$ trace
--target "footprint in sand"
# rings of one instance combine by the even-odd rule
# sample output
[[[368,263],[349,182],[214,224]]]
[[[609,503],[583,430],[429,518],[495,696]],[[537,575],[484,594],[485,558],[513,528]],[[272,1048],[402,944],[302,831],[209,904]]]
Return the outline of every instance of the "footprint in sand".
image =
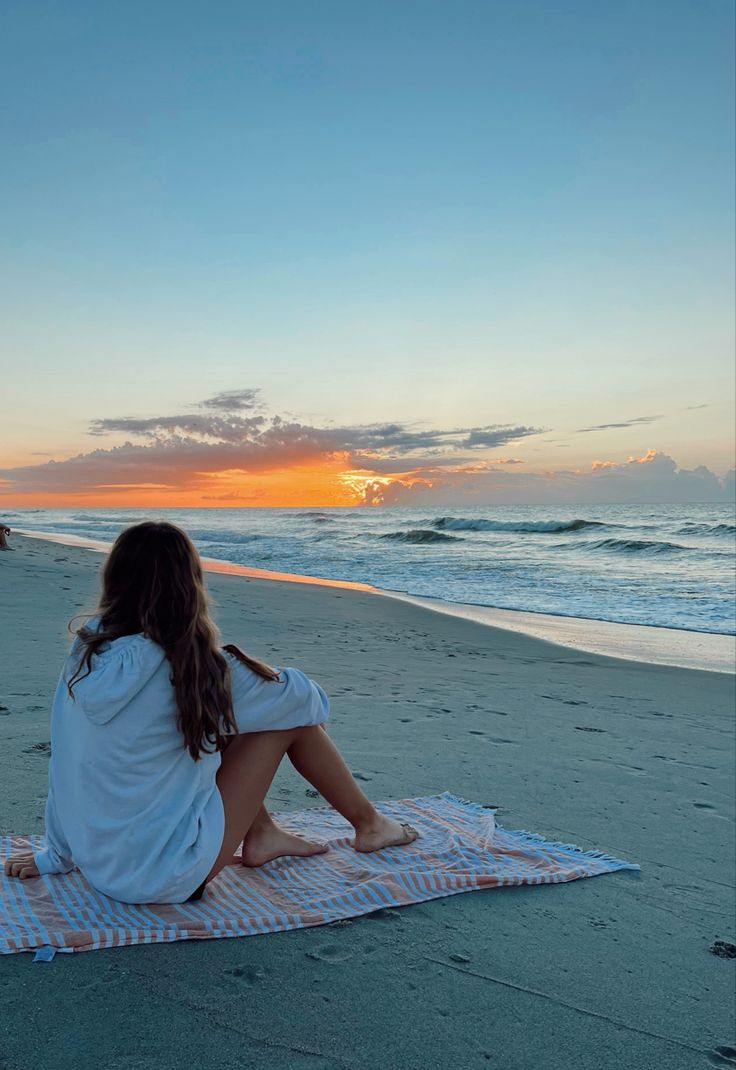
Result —
[[[247,985],[252,986],[264,979],[265,973],[263,969],[250,967],[236,966],[234,967],[225,969],[224,973]]]
[[[708,1062],[713,1066],[724,1068],[736,1068],[736,1048],[729,1046],[718,1046],[707,1053]]]
[[[33,744],[29,747],[24,749],[24,753],[42,753],[49,755],[51,750],[51,746],[50,742],[39,742]]]
[[[323,961],[332,964],[339,962],[345,961],[353,957],[353,952],[337,945],[323,945],[314,951],[306,952],[305,956],[310,959],[318,961]]]
[[[400,915],[399,911],[389,908],[380,908],[365,916],[367,919],[374,920],[390,919],[401,916]]]
[[[717,957],[730,958],[736,958],[736,944],[721,940],[717,940],[709,947],[709,951]]]

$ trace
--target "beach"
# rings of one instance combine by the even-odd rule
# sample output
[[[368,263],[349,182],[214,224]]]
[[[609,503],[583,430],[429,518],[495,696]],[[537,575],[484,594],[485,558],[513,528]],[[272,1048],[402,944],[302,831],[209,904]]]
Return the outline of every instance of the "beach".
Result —
[[[709,951],[715,940],[734,941],[734,676],[602,656],[361,590],[209,572],[207,581],[221,637],[272,663],[298,666],[324,686],[332,701],[330,732],[371,799],[403,798],[447,791],[498,808],[497,823],[636,861],[642,869],[558,885],[479,891],[333,925],[272,935],[89,952],[35,965],[28,954],[0,958],[3,1003],[0,1068],[21,1067],[130,1070],[227,1067],[309,1070],[422,1070],[477,1067],[682,1068],[733,1065],[734,961]],[[67,619],[94,608],[102,557],[90,549],[15,535],[0,561],[3,614],[0,737],[3,753],[0,822],[2,832],[42,832],[50,702],[68,642]],[[276,811],[320,804],[286,765],[277,775],[266,804]]]

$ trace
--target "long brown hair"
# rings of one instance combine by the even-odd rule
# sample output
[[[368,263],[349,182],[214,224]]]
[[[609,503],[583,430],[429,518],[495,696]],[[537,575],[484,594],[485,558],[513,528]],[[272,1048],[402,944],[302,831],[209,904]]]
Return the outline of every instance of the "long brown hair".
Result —
[[[153,521],[133,525],[119,534],[104,565],[100,601],[96,615],[100,617],[98,632],[84,626],[75,631],[84,646],[82,657],[67,686],[73,699],[73,685],[91,673],[91,659],[103,643],[140,632],[163,648],[169,661],[177,708],[177,723],[192,758],[199,761],[201,751],[223,750],[238,731],[234,716],[230,686],[230,668],[218,645],[218,630],[210,618],[199,554],[185,532],[169,522]],[[266,680],[279,680],[277,671],[249,656],[232,644],[222,647]]]

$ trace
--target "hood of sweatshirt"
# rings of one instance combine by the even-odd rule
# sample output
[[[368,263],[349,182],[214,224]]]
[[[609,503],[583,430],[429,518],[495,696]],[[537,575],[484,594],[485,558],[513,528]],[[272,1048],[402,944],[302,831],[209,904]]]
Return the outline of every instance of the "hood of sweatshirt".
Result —
[[[73,685],[74,700],[92,723],[103,724],[109,722],[136,697],[160,668],[166,657],[163,648],[141,633],[122,637],[107,643],[91,658],[91,672]],[[76,667],[82,644],[74,643],[70,656],[71,668],[68,678]],[[97,621],[91,620],[87,626],[94,629]]]

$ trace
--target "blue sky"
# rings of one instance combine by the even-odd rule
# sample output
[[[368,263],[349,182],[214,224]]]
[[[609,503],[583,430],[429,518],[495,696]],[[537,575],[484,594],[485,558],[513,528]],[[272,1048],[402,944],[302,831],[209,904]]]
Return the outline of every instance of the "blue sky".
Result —
[[[733,461],[733,6],[726,2],[461,2],[316,3],[35,3],[6,5],[2,12],[0,57],[5,105],[0,116],[4,386],[4,466],[8,471],[130,441],[115,428],[102,443],[87,436],[93,420],[170,417],[223,390],[258,389],[281,419],[318,429],[399,422],[411,428],[535,427],[512,451],[530,470],[616,461],[656,448],[689,468],[703,463],[721,475]],[[579,428],[623,423],[590,434]]]

